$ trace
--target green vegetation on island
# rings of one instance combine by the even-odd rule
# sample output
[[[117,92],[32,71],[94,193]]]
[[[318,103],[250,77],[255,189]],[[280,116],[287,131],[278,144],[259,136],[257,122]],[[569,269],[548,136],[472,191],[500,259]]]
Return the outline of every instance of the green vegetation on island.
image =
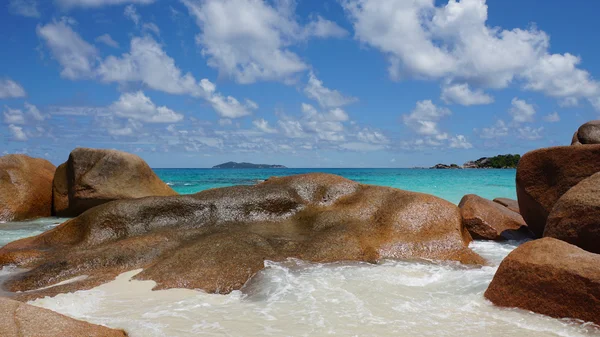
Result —
[[[518,164],[521,157],[519,154],[508,154],[504,155],[500,155],[493,157],[483,157],[477,160],[473,161],[466,162],[462,167],[455,164],[448,165],[444,164],[438,164],[432,167],[432,169],[479,169],[491,168],[498,169],[505,169],[516,168]]]

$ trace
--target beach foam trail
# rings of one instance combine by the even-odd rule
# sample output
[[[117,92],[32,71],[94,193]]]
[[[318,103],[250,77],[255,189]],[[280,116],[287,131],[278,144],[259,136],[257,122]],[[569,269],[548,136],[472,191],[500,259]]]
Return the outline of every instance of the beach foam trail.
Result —
[[[252,279],[242,290],[226,295],[214,295],[192,290],[178,289],[151,291],[154,281],[133,281],[129,279],[141,270],[123,273],[114,281],[90,290],[37,300],[30,303],[77,318],[116,328],[123,328],[132,336],[187,336],[210,335],[255,336],[305,336],[324,335],[383,336],[590,336],[599,334],[600,330],[593,326],[571,321],[554,319],[521,310],[497,308],[483,298],[483,294],[502,259],[515,247],[516,243],[474,242],[471,247],[492,262],[493,266],[471,268],[454,264],[441,264],[422,262],[385,261],[378,265],[362,263],[314,264],[291,260],[281,263],[266,262],[267,268]]]

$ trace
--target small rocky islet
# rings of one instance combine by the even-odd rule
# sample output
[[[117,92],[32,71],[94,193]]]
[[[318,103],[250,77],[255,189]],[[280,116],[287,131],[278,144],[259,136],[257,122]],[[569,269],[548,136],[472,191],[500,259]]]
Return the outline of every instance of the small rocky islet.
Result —
[[[15,265],[27,270],[13,276],[1,286],[13,299],[0,298],[0,336],[36,335],[41,325],[54,335],[126,336],[125,332],[70,319],[58,314],[19,302],[93,287],[110,281],[123,272],[143,268],[134,278],[156,281],[156,289],[186,288],[224,294],[240,288],[264,266],[264,260],[281,261],[291,257],[313,262],[359,261],[374,263],[382,259],[426,259],[484,266],[485,260],[467,247],[471,240],[533,239],[518,247],[504,259],[484,296],[498,306],[519,308],[558,318],[571,318],[600,324],[600,196],[597,186],[600,179],[600,121],[584,124],[575,134],[571,145],[535,150],[520,158],[517,173],[517,201],[499,198],[493,201],[467,194],[457,206],[434,196],[385,187],[360,184],[338,176],[318,173],[272,178],[253,186],[239,186],[207,190],[191,195],[179,195],[157,177],[141,158],[121,151],[78,148],[71,153],[68,160],[57,168],[47,161],[22,155],[9,155],[0,158],[0,221],[14,221],[54,215],[74,217],[57,227],[40,235],[15,241],[0,249],[0,266]]]

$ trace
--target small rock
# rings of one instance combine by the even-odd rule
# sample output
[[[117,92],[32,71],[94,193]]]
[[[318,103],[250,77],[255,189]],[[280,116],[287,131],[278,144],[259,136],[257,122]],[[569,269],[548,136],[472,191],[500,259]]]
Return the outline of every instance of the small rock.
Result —
[[[532,236],[528,232],[526,223],[520,215],[497,203],[480,197],[473,194],[463,196],[459,206],[465,227],[474,239],[485,240],[497,240],[518,239]]]

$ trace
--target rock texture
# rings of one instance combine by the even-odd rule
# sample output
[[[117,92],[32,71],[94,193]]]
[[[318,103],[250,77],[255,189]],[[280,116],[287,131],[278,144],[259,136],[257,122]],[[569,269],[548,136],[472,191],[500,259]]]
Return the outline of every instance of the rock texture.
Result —
[[[596,173],[590,177],[583,180],[568,191],[557,201],[548,218],[544,233],[544,237],[551,237],[559,239],[575,245],[588,251],[600,254],[600,173]]]
[[[574,135],[572,141],[571,145],[594,144],[600,144],[600,120],[593,120],[582,125]]]
[[[63,337],[67,336],[104,337],[125,337],[128,335],[124,331],[111,329],[106,327],[76,320],[49,310],[30,305],[9,299],[0,297],[0,336],[5,337]]]
[[[519,208],[518,201],[513,199],[505,198],[494,198],[493,201],[507,208],[512,211],[520,214],[520,210]]]
[[[540,238],[543,234],[548,216],[558,199],[571,188],[584,179],[600,171],[600,145],[587,145],[585,146],[565,146],[540,149],[525,154],[520,161],[517,171],[516,184],[520,212],[532,232]]]
[[[99,149],[78,148],[72,151],[67,162],[59,167],[54,178],[53,188],[54,196],[54,205],[53,214],[60,216],[76,216],[91,208],[113,200],[130,199],[151,196],[169,196],[178,194],[157,177],[151,168],[138,156],[120,151]]]
[[[18,221],[47,216],[51,216],[52,192],[52,180],[56,167],[45,159],[34,158],[24,155],[7,155],[0,158],[0,221]]]
[[[486,262],[466,246],[472,239],[462,224],[460,212],[455,205],[433,196],[377,186],[362,185],[338,176],[325,174],[309,174],[271,179],[259,184],[208,190],[190,196],[152,197],[110,202],[94,208],[46,233],[14,242],[0,249],[0,266],[11,263],[32,269],[8,281],[5,285],[9,291],[29,291],[49,286],[80,275],[89,275],[85,280],[17,295],[21,300],[93,287],[110,280],[120,273],[137,268],[145,268],[136,278],[155,280],[158,288],[196,288],[216,293],[226,293],[239,288],[253,275],[264,267],[264,260],[281,261],[291,257],[315,262],[360,261],[374,262],[384,258],[453,260],[473,264]]]
[[[587,252],[577,247],[553,238],[544,238],[523,244],[508,255],[501,264],[484,296],[497,305],[505,307],[516,307],[546,315],[558,318],[573,318],[600,324],[600,255]]]
[[[519,214],[510,210],[504,206],[490,200],[482,198],[473,194],[463,196],[459,205],[464,225],[474,239],[487,240],[498,240],[517,239],[530,236],[525,222]]]

